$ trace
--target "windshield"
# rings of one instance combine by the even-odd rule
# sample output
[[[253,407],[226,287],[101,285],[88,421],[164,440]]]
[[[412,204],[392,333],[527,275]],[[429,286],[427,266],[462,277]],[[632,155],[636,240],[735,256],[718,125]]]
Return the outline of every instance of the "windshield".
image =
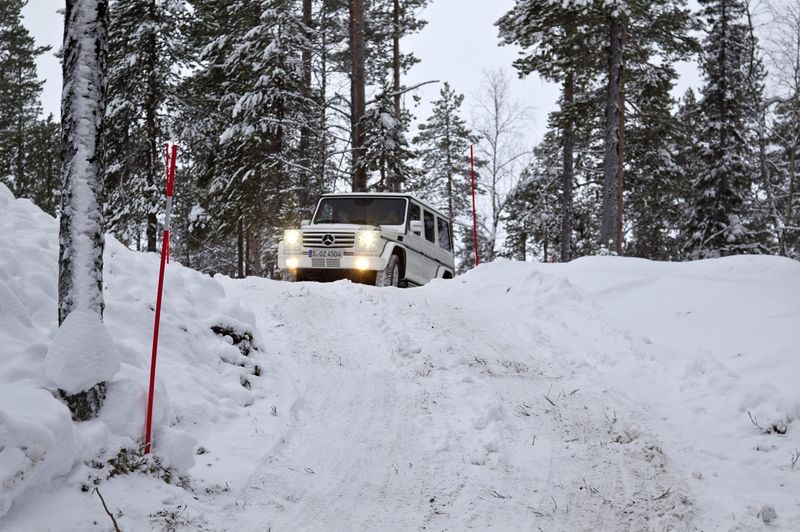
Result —
[[[405,220],[405,214],[406,200],[402,198],[350,197],[335,198],[323,198],[317,210],[313,223],[318,224],[347,224],[370,225],[402,225]]]

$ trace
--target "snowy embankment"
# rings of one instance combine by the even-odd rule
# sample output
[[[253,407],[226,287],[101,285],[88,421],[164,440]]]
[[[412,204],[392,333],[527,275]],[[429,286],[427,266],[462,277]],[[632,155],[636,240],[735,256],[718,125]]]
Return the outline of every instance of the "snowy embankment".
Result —
[[[132,445],[141,432],[156,267],[156,257],[132,253],[110,241],[107,256],[107,324],[123,360],[100,420],[74,424],[42,375],[43,358],[55,329],[55,223],[26,202],[14,201],[0,188],[0,350],[0,466],[3,501],[15,501],[0,524],[2,530],[85,530],[110,527],[97,497],[79,490],[88,479],[102,477],[101,490],[124,530],[176,529],[301,531],[378,530],[800,530],[800,431],[800,385],[800,264],[775,257],[743,257],[670,265],[634,259],[588,258],[561,265],[496,261],[455,279],[405,291],[350,284],[285,283],[259,279],[210,279],[174,264],[168,271],[159,396],[169,396],[169,409],[160,410],[161,441],[187,443],[162,446],[160,453],[185,473],[185,489],[143,473],[113,476],[91,468],[112,449]],[[212,324],[229,321],[253,329],[263,348],[246,359],[209,330]],[[180,464],[191,437],[208,451]],[[24,469],[22,476],[8,475],[8,463]]]
[[[144,462],[136,451],[143,436],[158,264],[158,256],[131,252],[108,237],[105,258],[105,322],[121,360],[120,368],[108,383],[106,400],[97,420],[74,423],[66,406],[56,398],[57,387],[48,379],[45,358],[57,330],[58,227],[55,221],[28,201],[14,199],[6,187],[0,184],[0,530],[74,530],[107,529],[112,524],[92,488],[98,487],[112,511],[120,509],[117,521],[124,531],[157,528],[193,500],[193,491],[225,490],[226,479],[247,475],[248,464],[277,442],[288,426],[288,416],[270,416],[272,406],[286,413],[297,396],[294,381],[265,348],[252,314],[229,297],[219,282],[176,264],[167,268],[154,417],[155,461]],[[243,356],[244,344],[233,345],[233,338],[246,332],[254,337],[248,356]],[[90,346],[104,345],[103,339],[79,338]],[[119,474],[131,469],[140,471],[133,475]],[[55,373],[69,375],[68,367]]]
[[[438,281],[418,290],[382,290],[345,283],[290,285],[255,279],[228,282],[225,286],[255,308],[262,327],[272,324],[278,348],[294,355],[308,376],[308,394],[300,404],[290,438],[267,456],[223,519],[239,530],[406,530],[419,529],[486,530],[799,530],[798,496],[800,388],[792,383],[800,373],[800,263],[773,257],[741,257],[685,264],[598,257],[557,265],[497,261],[450,281]]]

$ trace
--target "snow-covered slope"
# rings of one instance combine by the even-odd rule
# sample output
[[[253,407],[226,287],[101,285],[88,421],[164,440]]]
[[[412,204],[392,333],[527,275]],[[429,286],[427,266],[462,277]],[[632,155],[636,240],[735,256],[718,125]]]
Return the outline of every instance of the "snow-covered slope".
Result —
[[[793,384],[800,372],[800,264],[775,257],[739,257],[678,265],[600,256],[557,265],[496,261],[451,281],[437,281],[416,290],[380,289],[343,282],[324,284],[207,278],[173,264],[168,275],[160,378],[170,402],[159,423],[178,440],[188,434],[209,451],[182,465],[189,486],[184,489],[140,473],[104,480],[99,487],[124,530],[169,529],[307,531],[372,530],[800,530],[799,387]],[[91,473],[91,457],[103,455],[94,438],[110,448],[133,439],[141,429],[156,260],[109,243],[106,323],[122,355],[123,366],[100,421],[74,424],[41,377],[41,362],[54,331],[55,225],[26,202],[10,200],[0,206],[0,346],[0,443],[46,431],[66,444],[48,449],[49,465],[30,460],[37,482],[7,484],[4,451],[0,450],[3,496],[14,503],[0,522],[2,530],[107,530],[111,524],[95,494],[78,489]],[[233,349],[208,330],[211,323],[230,322],[255,330],[263,346],[252,358],[262,369],[257,378]],[[166,446],[166,459],[182,455],[180,445]]]
[[[245,475],[249,460],[255,460],[285,432],[289,417],[269,415],[272,405],[287,413],[296,396],[294,381],[265,348],[252,314],[227,295],[220,282],[174,264],[168,267],[161,327],[154,423],[154,444],[160,467],[150,475],[115,475],[109,461],[116,459],[120,449],[136,449],[143,435],[158,264],[157,256],[131,252],[109,237],[105,260],[106,324],[122,360],[121,368],[108,384],[105,405],[98,420],[74,424],[66,406],[56,398],[56,386],[46,378],[45,355],[57,329],[56,294],[58,243],[57,222],[26,200],[15,200],[7,188],[0,184],[0,530],[80,530],[107,529],[110,523],[93,489],[96,485],[111,507],[121,508],[120,526],[125,530],[149,530],[150,514],[168,513],[192,498],[193,483],[199,490],[222,490],[230,474]],[[229,336],[216,335],[210,327],[222,325],[225,329],[255,332],[255,349],[245,358]],[[157,477],[168,474],[173,477],[169,485]],[[188,479],[190,491],[177,486]],[[89,338],[90,346],[100,341]]]

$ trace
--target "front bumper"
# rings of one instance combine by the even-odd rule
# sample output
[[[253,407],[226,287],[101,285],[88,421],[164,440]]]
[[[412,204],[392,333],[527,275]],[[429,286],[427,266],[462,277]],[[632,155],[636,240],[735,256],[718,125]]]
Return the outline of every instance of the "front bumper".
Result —
[[[367,271],[380,271],[386,268],[391,251],[385,247],[383,255],[369,255],[347,254],[337,258],[310,257],[308,247],[297,251],[285,252],[282,240],[278,248],[278,268],[282,270],[344,270]]]

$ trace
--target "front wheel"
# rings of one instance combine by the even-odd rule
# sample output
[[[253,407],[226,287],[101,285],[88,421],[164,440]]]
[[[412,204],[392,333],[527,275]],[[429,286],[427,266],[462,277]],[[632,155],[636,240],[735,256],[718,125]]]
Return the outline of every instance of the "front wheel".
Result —
[[[398,287],[400,280],[400,260],[398,255],[392,255],[389,260],[385,268],[377,273],[375,281],[376,286],[386,287],[389,286]]]

